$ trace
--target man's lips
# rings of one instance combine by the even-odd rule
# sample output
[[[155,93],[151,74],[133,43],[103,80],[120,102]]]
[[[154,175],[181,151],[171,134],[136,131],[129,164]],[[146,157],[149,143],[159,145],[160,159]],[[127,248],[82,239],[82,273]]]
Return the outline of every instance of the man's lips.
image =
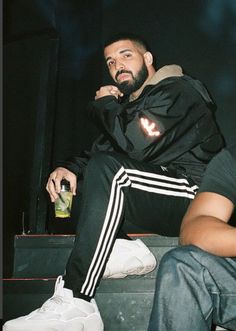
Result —
[[[131,74],[127,73],[122,73],[118,75],[117,78],[118,81],[123,81],[129,79],[130,79]]]

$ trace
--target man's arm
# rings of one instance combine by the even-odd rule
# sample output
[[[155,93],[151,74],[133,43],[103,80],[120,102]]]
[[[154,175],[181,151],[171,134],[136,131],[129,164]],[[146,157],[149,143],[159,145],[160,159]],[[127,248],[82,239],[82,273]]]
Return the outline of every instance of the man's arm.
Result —
[[[199,128],[192,131],[192,138],[184,143],[187,151],[203,141],[201,134],[204,129],[202,126],[208,126],[208,131],[213,130],[215,134],[215,125],[212,120],[209,105],[185,78],[174,77],[170,77],[149,88],[151,90],[142,96],[137,104],[123,104],[118,102],[117,96],[110,94],[104,95],[104,90],[97,93],[96,100],[91,103],[89,107],[92,116],[114,140],[121,149],[127,152],[134,153],[141,151],[146,151],[149,146],[155,147],[155,153],[165,150],[165,146],[171,146],[176,140],[181,139],[188,132],[199,123]],[[125,107],[128,107],[129,111],[133,110],[131,118],[123,124],[123,118],[120,113],[125,112]]]
[[[191,204],[183,220],[180,235],[180,243],[183,245],[189,245],[191,244],[197,246],[206,251],[219,256],[230,257],[236,257],[236,229],[228,224],[227,224],[232,214],[235,205],[230,200],[223,196],[215,193],[207,192],[203,192],[198,194]]]

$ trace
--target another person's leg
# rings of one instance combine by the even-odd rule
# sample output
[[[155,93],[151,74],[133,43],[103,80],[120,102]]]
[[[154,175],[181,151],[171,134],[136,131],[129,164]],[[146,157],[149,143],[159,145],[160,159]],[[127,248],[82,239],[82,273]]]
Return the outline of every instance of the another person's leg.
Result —
[[[170,251],[162,258],[158,272],[156,283],[156,289],[148,331],[187,331],[191,330],[198,331],[207,331],[211,330],[212,323],[229,329],[236,330],[236,259],[218,257],[203,251],[195,246],[183,246]]]

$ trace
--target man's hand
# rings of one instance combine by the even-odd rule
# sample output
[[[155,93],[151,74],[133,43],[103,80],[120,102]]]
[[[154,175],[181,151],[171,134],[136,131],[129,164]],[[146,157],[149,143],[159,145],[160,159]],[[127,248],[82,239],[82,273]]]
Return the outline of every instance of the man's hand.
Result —
[[[76,196],[77,179],[75,174],[67,169],[62,167],[58,167],[50,174],[46,187],[46,189],[48,192],[50,196],[51,201],[54,202],[58,197],[58,193],[60,193],[61,189],[61,180],[63,179],[67,180],[70,184],[70,189],[74,196],[75,194]]]
[[[115,96],[118,100],[118,98],[123,96],[123,94],[116,86],[110,85],[106,85],[108,86],[103,86],[98,90],[96,92],[95,100],[96,100],[105,96],[109,96],[110,95]]]

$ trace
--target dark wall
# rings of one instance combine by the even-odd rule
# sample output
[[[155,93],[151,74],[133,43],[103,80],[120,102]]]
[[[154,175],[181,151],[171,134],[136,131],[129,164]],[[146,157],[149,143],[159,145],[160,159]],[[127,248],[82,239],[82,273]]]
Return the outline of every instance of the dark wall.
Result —
[[[13,238],[15,233],[29,232],[45,233],[50,223],[45,221],[45,217],[50,217],[46,206],[51,206],[45,190],[45,185],[49,172],[55,161],[74,153],[79,153],[83,146],[88,147],[96,134],[95,129],[87,119],[86,106],[88,101],[93,95],[101,76],[96,69],[101,60],[99,43],[101,39],[101,11],[100,2],[93,1],[93,6],[80,1],[64,1],[21,0],[7,2],[5,9],[5,74],[5,114],[4,118],[5,126],[4,134],[5,138],[5,157],[4,170],[5,174],[4,189],[5,193],[4,210],[4,257],[6,266],[5,273],[10,274],[11,270],[13,251]],[[57,43],[51,46],[47,42],[43,43],[42,38],[49,39],[52,34],[57,38]],[[55,67],[54,78],[47,78],[51,69]],[[45,57],[44,53],[48,53],[48,61]],[[51,101],[46,95],[50,93]],[[90,83],[91,89],[87,88]]]
[[[206,84],[219,108],[215,116],[228,144],[235,141],[236,105],[236,96],[235,92],[236,80],[236,5],[235,0],[220,1],[216,0],[183,0],[179,1],[171,0],[121,0],[99,0],[90,1],[68,0],[7,0],[4,5],[4,36],[6,45],[40,35],[54,33],[58,36],[57,69],[55,79],[55,92],[53,102],[54,106],[47,108],[48,114],[54,116],[51,126],[52,135],[48,168],[52,168],[56,160],[65,158],[70,155],[79,153],[83,148],[88,148],[97,134],[97,130],[89,120],[86,109],[88,101],[92,99],[99,86],[110,81],[103,62],[101,45],[103,40],[111,34],[122,31],[130,31],[144,36],[152,47],[158,67],[166,64],[175,63],[180,64],[188,74],[198,78]],[[7,207],[4,214],[5,230],[7,234],[6,239],[13,238],[14,233],[22,231],[21,220],[22,209],[29,209],[30,183],[25,187],[26,193],[18,193],[22,198],[17,209],[12,211]],[[38,158],[28,156],[25,161],[19,165],[17,183],[11,179],[15,170],[10,166],[6,179],[6,185],[13,188],[15,184],[20,189],[25,178],[29,175],[28,168],[34,165]],[[23,136],[18,141],[10,138],[5,144],[6,152],[9,148],[20,151],[22,144],[22,139],[29,139],[28,143],[30,151],[38,138],[38,134],[32,132],[32,122],[25,130]],[[36,109],[28,106],[24,113],[24,102],[18,107],[12,107],[10,101],[6,100],[6,111],[9,106],[12,114],[20,109],[22,114],[21,119],[28,116]],[[24,85],[29,95],[33,95],[37,78],[27,85],[29,74],[26,69]],[[6,126],[8,133],[8,137],[14,136],[14,127],[10,118]],[[14,69],[23,60],[19,55],[12,59],[15,64]],[[13,160],[8,160],[9,164],[14,161],[17,154],[13,154]],[[29,51],[25,61],[31,61]],[[46,167],[42,176],[47,177]],[[13,199],[8,205],[14,205]],[[26,161],[27,167],[23,166]]]
[[[5,82],[4,89],[4,120],[5,124],[4,131],[5,150],[4,161],[4,233],[10,234],[27,232],[30,228],[32,232],[44,232],[47,215],[48,198],[45,191],[45,185],[51,162],[53,135],[52,129],[55,116],[55,99],[57,75],[58,41],[57,35],[48,33],[29,37],[9,43],[4,48],[4,54],[6,59],[4,67],[4,78]],[[12,251],[12,243],[7,234],[4,238],[4,251],[8,252]]]
[[[56,98],[57,102],[57,120],[55,126],[55,142],[54,146],[53,159],[63,158],[74,152],[78,152],[83,146],[88,147],[91,143],[93,134],[87,120],[86,111],[87,102],[93,97],[95,90],[101,81],[101,49],[100,45],[101,41],[102,17],[102,2],[95,0],[91,2],[74,0],[64,1],[50,0],[11,0],[7,6],[7,30],[5,33],[5,38],[8,42],[13,39],[20,39],[26,36],[54,30],[59,35],[59,48],[58,69],[57,94]],[[78,144],[78,137],[80,137]]]

